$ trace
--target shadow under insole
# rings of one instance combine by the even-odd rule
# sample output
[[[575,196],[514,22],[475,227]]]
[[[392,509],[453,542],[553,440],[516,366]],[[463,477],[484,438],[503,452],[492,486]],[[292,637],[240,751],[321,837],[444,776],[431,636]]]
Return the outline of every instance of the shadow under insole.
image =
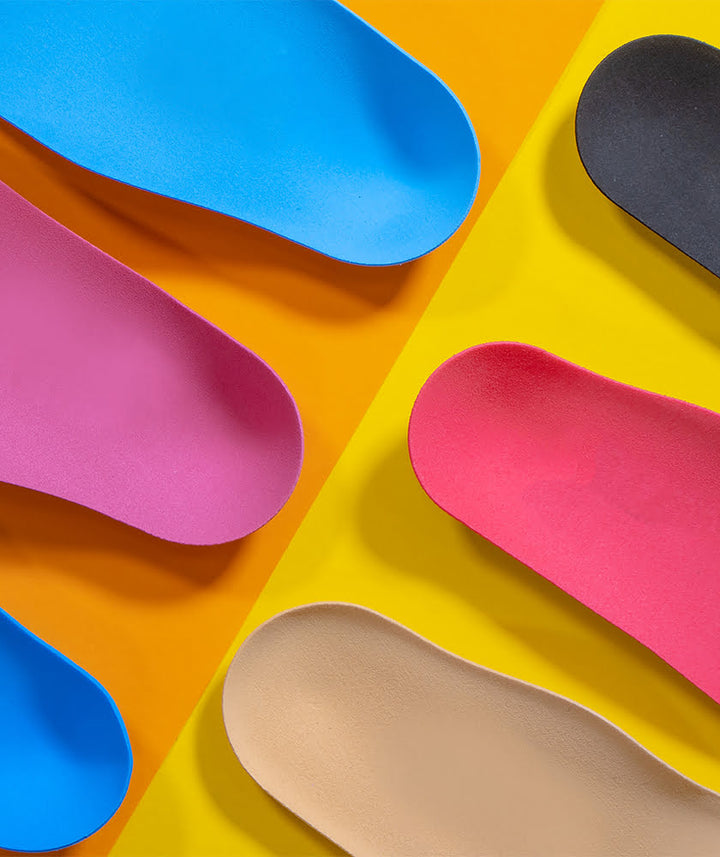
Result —
[[[153,601],[186,596],[207,585],[223,574],[245,547],[249,538],[219,545],[203,546],[186,545],[163,540],[83,506],[40,492],[0,482],[0,558],[32,554],[46,552],[52,555],[54,571],[83,578],[125,597]]]
[[[154,274],[210,272],[231,282],[243,291],[260,292],[300,314],[349,321],[364,317],[393,302],[423,260],[387,267],[370,267],[339,262],[244,221],[144,190],[98,175],[64,158],[0,118],[0,179],[50,216],[128,266],[152,278]],[[68,199],[68,190],[74,191],[78,198]]]
[[[375,553],[405,574],[424,577],[475,607],[477,612],[563,671],[659,729],[715,758],[720,746],[720,707],[649,649],[547,581],[543,577],[441,510],[428,498],[415,477],[404,442],[389,453],[371,475],[365,487],[358,512],[361,534]],[[598,667],[620,664],[620,670]],[[699,730],[699,718],[705,723]]]
[[[555,131],[547,153],[544,175],[545,196],[556,222],[571,239],[594,254],[598,259],[612,267],[686,325],[716,346],[720,346],[720,279],[613,203],[594,185],[584,169],[576,147],[574,124],[574,114],[566,115]]]
[[[270,852],[281,857],[341,857],[346,853],[269,796],[250,776],[243,768],[232,750],[224,729],[222,714],[222,681],[215,681],[201,708],[196,750],[200,769],[207,791],[224,814],[233,825],[258,841]]]

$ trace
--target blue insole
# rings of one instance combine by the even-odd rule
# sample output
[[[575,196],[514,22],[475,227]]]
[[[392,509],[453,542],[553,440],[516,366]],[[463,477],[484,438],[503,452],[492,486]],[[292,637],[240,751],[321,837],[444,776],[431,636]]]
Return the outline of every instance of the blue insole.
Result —
[[[106,690],[92,677],[24,628],[0,609],[0,848],[34,852],[63,848],[89,836],[108,821],[120,805],[126,793],[132,768],[132,757],[127,733],[117,708]]]
[[[36,0],[28,3],[0,0],[0,116],[56,152],[88,169],[126,183],[245,220],[335,258],[365,265],[397,264],[425,254],[448,238],[464,220],[474,199],[479,175],[479,153],[472,125],[454,94],[434,75],[335,0],[98,0]]]

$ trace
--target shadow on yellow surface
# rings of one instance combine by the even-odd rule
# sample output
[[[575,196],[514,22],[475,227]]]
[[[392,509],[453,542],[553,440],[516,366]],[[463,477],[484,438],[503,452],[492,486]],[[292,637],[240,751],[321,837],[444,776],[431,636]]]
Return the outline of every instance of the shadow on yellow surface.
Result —
[[[529,681],[532,675],[517,673],[517,645],[545,661],[556,671],[584,687],[590,699],[606,700],[697,752],[713,756],[720,742],[720,707],[649,650],[560,590],[529,568],[441,510],[425,495],[412,470],[404,441],[387,451],[362,488],[356,513],[358,534],[383,565],[450,594],[477,612],[479,636],[489,624],[503,631],[486,636],[485,656],[473,658],[479,663]],[[243,840],[258,843],[258,853],[297,857],[337,857],[344,852],[293,815],[264,792],[243,769],[231,749],[222,725],[222,678],[215,677],[197,714],[194,750],[205,793]],[[597,664],[619,664],[618,671],[596,669]],[[532,658],[527,659],[527,669],[532,672]]]
[[[548,150],[544,176],[546,198],[558,225],[576,242],[596,255],[604,264],[608,264],[662,305],[667,310],[714,345],[720,345],[720,279],[615,205],[597,189],[585,171],[576,148],[574,129],[574,115],[570,114],[558,125]]]
[[[231,823],[241,829],[273,854],[286,854],[295,857],[338,857],[347,853],[295,816],[272,798],[245,772],[232,750],[222,725],[222,683],[215,683],[203,703],[198,726],[197,750],[200,769],[208,793]]]
[[[232,544],[197,548],[165,542],[80,506],[29,490],[0,484],[0,559],[3,565],[2,606],[29,628],[98,678],[114,696],[128,727],[135,755],[135,770],[126,802],[104,830],[65,853],[105,854],[154,773],[332,465],[416,317],[420,314],[456,248],[450,244],[428,259],[394,268],[373,269],[339,263],[241,221],[133,188],[86,171],[44,147],[0,119],[0,178],[51,217],[163,288],[257,352],[275,368],[290,387],[303,415],[307,458],[299,486],[285,509],[260,532]],[[364,339],[369,329],[375,333],[375,348],[366,355]]]
[[[388,454],[366,484],[359,510],[360,531],[372,550],[403,573],[427,578],[433,585],[450,590],[458,599],[475,606],[482,619],[500,628],[561,671],[646,721],[705,753],[715,754],[720,743],[720,707],[651,651],[541,577],[541,576],[444,512],[427,497],[415,477],[404,444]],[[503,647],[497,645],[488,651],[483,665],[505,672]],[[596,670],[594,664],[622,663],[618,672]],[[696,730],[700,714],[704,719],[706,731]]]
[[[306,460],[298,488],[283,511],[260,532],[232,548],[196,552],[145,538],[81,509],[61,509],[62,502],[26,493],[18,501],[24,511],[0,524],[0,553],[3,559],[2,606],[103,681],[114,696],[126,720],[135,751],[135,771],[128,798],[111,824],[71,853],[97,855],[108,852],[170,748],[223,655],[423,311],[599,7],[601,0],[481,0],[361,0],[350,5],[445,79],[464,104],[477,129],[484,160],[478,203],[458,234],[427,258],[401,268],[371,269],[340,264],[237,220],[114,183],[76,167],[0,121],[0,179],[66,226],[147,277],[267,359],[287,383],[301,409],[306,433]],[[192,827],[176,778],[148,826],[162,830],[155,853],[176,857],[180,850],[179,826]],[[192,833],[201,843],[192,856],[208,848],[206,831],[196,824]],[[273,837],[271,811],[261,834]],[[8,506],[21,496],[8,489]],[[77,531],[71,538],[61,535],[64,527]],[[153,850],[143,842],[142,856]],[[43,537],[45,527],[56,535]]]

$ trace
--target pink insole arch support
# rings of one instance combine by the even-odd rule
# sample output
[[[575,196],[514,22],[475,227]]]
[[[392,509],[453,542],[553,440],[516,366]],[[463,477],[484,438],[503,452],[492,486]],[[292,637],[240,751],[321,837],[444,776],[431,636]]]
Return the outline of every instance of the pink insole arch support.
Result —
[[[696,406],[615,382],[532,346],[514,343],[491,343],[472,348],[446,361],[425,383],[415,403],[409,426],[409,447],[413,468],[425,491],[440,507],[645,644],[714,699],[720,702],[720,415]]]
[[[303,453],[302,425],[294,400],[279,376],[259,357],[140,276],[76,236],[0,183],[0,209],[3,213],[0,254],[0,480],[48,493],[86,506],[159,537],[188,544],[215,544],[241,538],[266,523],[285,504],[298,479]]]

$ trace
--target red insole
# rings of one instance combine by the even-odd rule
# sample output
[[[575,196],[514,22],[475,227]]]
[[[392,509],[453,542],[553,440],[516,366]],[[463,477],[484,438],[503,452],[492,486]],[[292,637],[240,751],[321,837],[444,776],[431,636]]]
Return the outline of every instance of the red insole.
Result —
[[[165,539],[191,544],[213,544],[241,538],[266,523],[284,505],[299,477],[303,446],[300,418],[292,396],[276,373],[256,355],[158,288],[60,225],[0,182],[0,368],[0,480],[71,500]]]
[[[699,407],[612,381],[530,345],[496,342],[472,348],[448,360],[425,383],[414,406],[408,433],[412,464],[425,491],[441,507],[653,650],[718,702],[720,698],[720,415]]]

